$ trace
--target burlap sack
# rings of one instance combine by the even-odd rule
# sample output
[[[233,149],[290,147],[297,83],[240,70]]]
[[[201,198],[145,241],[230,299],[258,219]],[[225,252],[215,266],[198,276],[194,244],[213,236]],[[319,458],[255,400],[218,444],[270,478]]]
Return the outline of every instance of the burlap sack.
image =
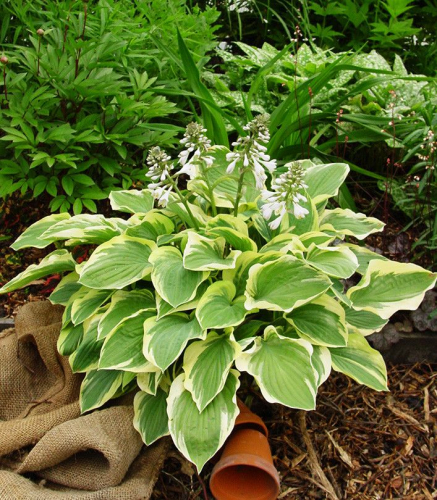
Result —
[[[80,417],[78,398],[82,376],[72,373],[67,359],[57,353],[56,343],[61,325],[62,309],[47,302],[36,302],[25,305],[16,317],[16,329],[3,332],[0,338],[0,500],[60,498],[70,499],[127,499],[132,500],[149,498],[166,454],[168,444],[163,440],[154,447],[143,450],[141,438],[132,426],[133,410],[128,398],[121,403],[128,406],[115,406]],[[37,479],[37,484],[19,475],[25,473]]]

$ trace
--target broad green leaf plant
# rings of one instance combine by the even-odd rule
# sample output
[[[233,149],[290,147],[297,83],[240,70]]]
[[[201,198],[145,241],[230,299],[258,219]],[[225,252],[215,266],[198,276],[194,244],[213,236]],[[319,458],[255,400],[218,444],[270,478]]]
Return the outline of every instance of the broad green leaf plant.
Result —
[[[328,207],[328,200],[336,195],[349,170],[344,163],[315,164],[306,159],[279,166],[266,154],[269,140],[268,117],[260,114],[243,128],[245,133],[229,148],[211,145],[202,126],[190,123],[181,142],[184,148],[175,162],[163,150],[154,146],[147,158],[149,183],[147,189],[113,192],[110,197],[113,208],[129,214],[128,218],[106,218],[100,215],[50,215],[28,228],[12,246],[16,250],[31,246],[42,248],[56,241],[59,248],[2,287],[0,293],[7,293],[47,274],[65,273],[49,300],[66,307],[58,343],[59,353],[69,357],[73,371],[85,373],[80,396],[81,412],[88,412],[129,391],[136,391],[134,425],[147,445],[169,433],[178,449],[201,470],[230,434],[239,411],[236,396],[243,372],[250,374],[267,401],[305,410],[315,409],[317,390],[334,369],[378,391],[387,391],[387,373],[382,356],[367,343],[366,335],[381,329],[398,309],[417,309],[426,291],[435,285],[436,275],[418,266],[391,261],[358,244],[370,234],[384,229],[382,221],[343,209]],[[70,251],[77,245],[94,245],[88,261],[77,264]],[[347,289],[345,280],[353,277],[354,286]]]

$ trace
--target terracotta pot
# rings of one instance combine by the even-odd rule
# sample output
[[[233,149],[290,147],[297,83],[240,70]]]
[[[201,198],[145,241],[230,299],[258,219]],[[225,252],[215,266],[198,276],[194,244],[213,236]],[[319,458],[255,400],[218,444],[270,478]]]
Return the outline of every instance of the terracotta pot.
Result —
[[[250,411],[248,407],[237,397],[237,402],[240,413],[237,417],[235,424],[235,429],[240,428],[247,428],[257,430],[263,433],[268,438],[268,430],[265,424],[261,418],[257,415]]]
[[[279,494],[280,488],[279,476],[274,466],[269,444],[266,436],[257,430],[244,428],[235,430],[228,439],[225,445],[224,450],[219,462],[215,466],[211,475],[210,488],[215,500],[275,500]]]

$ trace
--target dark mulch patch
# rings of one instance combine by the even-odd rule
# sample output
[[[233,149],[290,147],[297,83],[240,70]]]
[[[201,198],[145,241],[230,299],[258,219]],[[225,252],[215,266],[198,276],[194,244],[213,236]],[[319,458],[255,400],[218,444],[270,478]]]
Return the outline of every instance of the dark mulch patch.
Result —
[[[320,390],[317,408],[314,412],[302,412],[266,403],[257,392],[245,390],[246,402],[251,401],[251,409],[264,418],[269,429],[273,458],[281,478],[281,499],[336,499],[376,500],[380,499],[431,500],[437,497],[437,367],[428,365],[394,366],[389,367],[390,393],[379,393],[360,386],[341,374],[333,374]],[[213,465],[207,463],[199,478],[190,464],[174,451],[166,461],[154,491],[153,500],[213,499],[207,487]]]

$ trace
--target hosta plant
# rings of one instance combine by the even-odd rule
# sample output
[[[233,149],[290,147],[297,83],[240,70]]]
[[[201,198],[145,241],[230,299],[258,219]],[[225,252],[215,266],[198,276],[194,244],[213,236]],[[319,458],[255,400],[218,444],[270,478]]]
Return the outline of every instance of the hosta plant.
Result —
[[[315,164],[307,160],[279,166],[265,153],[269,137],[266,116],[260,115],[245,127],[245,135],[233,143],[232,150],[210,144],[201,125],[189,124],[177,162],[157,146],[150,151],[147,161],[150,184],[145,190],[119,191],[111,193],[112,208],[130,214],[127,218],[106,218],[100,215],[49,215],[26,230],[12,246],[16,250],[31,246],[41,248],[55,242],[57,249],[2,287],[2,294],[23,286],[47,274],[65,273],[50,298],[53,303],[66,306],[58,344],[60,353],[69,357],[73,371],[85,373],[80,398],[82,412],[89,411],[126,392],[136,391],[134,425],[147,445],[169,433],[178,449],[201,470],[229,436],[238,412],[236,397],[243,371],[252,376],[267,401],[305,410],[315,409],[317,389],[334,369],[378,391],[387,390],[386,369],[381,355],[369,346],[365,336],[382,328],[397,309],[415,309],[436,280],[436,275],[416,265],[393,262],[359,244],[368,234],[383,230],[383,222],[359,213],[328,206],[328,200],[336,195],[349,170],[343,163]],[[88,261],[77,264],[70,251],[77,245],[90,245],[93,250]],[[354,286],[347,288],[344,280],[353,277]]]

